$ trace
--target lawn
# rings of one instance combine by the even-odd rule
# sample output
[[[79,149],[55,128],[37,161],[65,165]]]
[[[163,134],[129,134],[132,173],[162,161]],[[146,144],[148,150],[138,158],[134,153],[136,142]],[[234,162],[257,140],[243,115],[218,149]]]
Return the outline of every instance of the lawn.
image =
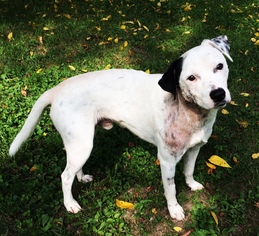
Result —
[[[0,157],[0,235],[153,235],[192,235],[196,236],[213,235],[254,236],[259,234],[259,93],[259,0],[227,1],[187,1],[152,0],[148,1],[120,0],[47,0],[43,1],[23,0],[1,0],[0,15],[0,140],[1,144]],[[74,182],[73,191],[84,210],[76,215],[67,213],[63,204],[60,176],[65,166],[65,153],[62,142],[49,117],[47,109],[31,138],[23,146],[15,157],[8,157],[9,145],[22,126],[33,104],[43,92],[71,76],[96,70],[115,68],[131,68],[138,69],[151,73],[163,73],[171,62],[192,47],[200,44],[203,39],[213,38],[224,34],[228,36],[231,47],[230,54],[235,62],[228,61],[230,71],[229,80],[232,102],[223,110],[219,112],[212,136],[200,152],[195,169],[195,177],[207,188],[194,193],[186,186],[182,173],[182,163],[179,163],[176,175],[178,200],[184,208],[187,216],[185,222],[178,222],[170,218],[163,193],[160,170],[157,160],[155,147],[139,139],[127,131],[116,126],[110,132],[97,128],[94,149],[89,160],[84,167],[84,171],[94,176],[94,181],[88,184]],[[212,170],[205,164],[212,155],[219,155],[233,168],[218,167]],[[133,210],[119,208],[115,202],[116,198],[134,204]]]

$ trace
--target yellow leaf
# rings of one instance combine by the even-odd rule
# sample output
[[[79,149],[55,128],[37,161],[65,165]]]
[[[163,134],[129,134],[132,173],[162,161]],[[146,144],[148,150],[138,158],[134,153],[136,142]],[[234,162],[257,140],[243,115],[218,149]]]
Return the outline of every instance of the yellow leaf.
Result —
[[[108,21],[111,17],[111,15],[108,16],[104,18],[102,18],[102,21]]]
[[[112,37],[108,37],[107,41],[108,39],[108,41],[112,41],[113,38]]]
[[[170,28],[169,30],[167,27],[166,32],[170,32]]]
[[[7,36],[7,38],[10,42],[12,40],[13,34],[11,31]]]
[[[30,51],[30,56],[33,56],[34,54],[34,52],[32,51]]]
[[[71,16],[68,14],[64,14],[65,17],[69,19],[71,19]]]
[[[38,165],[34,165],[30,168],[30,172],[33,172],[38,169],[37,166]]]
[[[251,40],[254,44],[256,42],[256,38],[251,38]]]
[[[43,38],[44,37],[40,36],[38,38],[39,43],[42,44],[43,44]]]
[[[137,22],[139,26],[140,28],[141,26],[141,24],[139,20],[137,20]]]
[[[225,115],[229,114],[229,111],[225,110],[227,109],[223,109],[222,108],[221,113]]]
[[[118,43],[119,39],[117,38],[115,38],[114,41],[116,43]]]
[[[173,229],[177,232],[181,232],[182,230],[182,228],[177,226],[176,225]]]
[[[106,65],[106,67],[102,70],[107,70],[111,68],[111,64],[110,64]]]
[[[216,169],[216,166],[208,162],[206,162],[206,164],[209,168],[214,169]]]
[[[216,223],[218,226],[218,218],[216,214],[212,211],[210,211],[210,212]]]
[[[71,69],[69,70],[75,71],[77,69],[73,66],[71,65],[67,66]]]
[[[87,69],[82,69],[82,72],[87,73]]]
[[[125,28],[126,30],[126,25],[121,25],[120,28],[124,30]]]
[[[227,168],[231,168],[231,167],[225,160],[220,157],[216,155],[212,155],[209,159],[210,162],[215,165]]]
[[[37,74],[41,73],[42,69],[42,68],[38,69],[36,72]]]
[[[250,96],[249,95],[249,93],[242,92],[242,93],[239,94],[246,97]]]
[[[259,153],[254,153],[253,155],[252,153],[252,158],[255,159],[259,158]]]
[[[245,103],[245,104],[246,109],[249,105],[248,103]]]
[[[235,157],[233,157],[234,164],[235,163],[239,163],[238,159]]]
[[[239,106],[238,105],[235,101],[230,101],[230,104],[235,106]]]
[[[125,21],[121,23],[124,25],[125,24],[134,24],[134,22],[132,21]]]
[[[192,32],[188,31],[185,31],[184,34],[190,34]]]
[[[239,123],[238,124],[245,128],[249,127],[248,126],[248,122],[247,121],[239,120],[241,121],[237,120],[235,120]]]
[[[153,208],[152,211],[153,214],[157,214],[157,212],[156,208]]]
[[[150,74],[150,70],[148,68],[145,72],[145,73]]]
[[[128,46],[128,42],[126,40],[123,45],[123,47],[127,47]]]
[[[44,32],[45,31],[48,31],[50,29],[47,27],[43,27]]]
[[[143,27],[146,31],[150,32],[149,31],[148,26],[147,28],[144,24]]]
[[[116,199],[116,205],[121,208],[129,209],[133,209],[134,208],[134,204],[131,204],[133,203],[123,201]]]

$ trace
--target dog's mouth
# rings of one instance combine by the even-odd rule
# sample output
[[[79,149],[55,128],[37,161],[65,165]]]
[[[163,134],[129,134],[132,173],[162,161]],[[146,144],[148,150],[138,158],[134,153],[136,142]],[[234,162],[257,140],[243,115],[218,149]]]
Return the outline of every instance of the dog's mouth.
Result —
[[[225,101],[222,101],[215,103],[214,107],[220,109],[226,106],[227,104],[227,102]]]

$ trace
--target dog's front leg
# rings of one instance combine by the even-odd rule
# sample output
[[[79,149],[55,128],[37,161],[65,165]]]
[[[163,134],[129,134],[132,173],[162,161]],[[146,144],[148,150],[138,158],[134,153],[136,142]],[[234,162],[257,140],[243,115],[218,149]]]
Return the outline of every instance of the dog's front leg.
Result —
[[[203,188],[203,185],[198,182],[194,180],[193,176],[195,165],[196,160],[200,149],[201,145],[198,145],[194,147],[189,149],[185,154],[183,158],[184,160],[184,173],[186,180],[187,185],[191,188],[192,191],[199,190]]]
[[[174,178],[175,176],[175,170],[178,159],[177,161],[176,157],[170,155],[170,154],[165,155],[161,155],[157,154],[159,155],[160,164],[162,175],[162,180],[164,188],[164,192],[167,202],[169,212],[171,217],[178,220],[183,220],[185,216],[184,217],[184,212],[182,207],[181,207],[177,201],[176,196],[176,190]]]

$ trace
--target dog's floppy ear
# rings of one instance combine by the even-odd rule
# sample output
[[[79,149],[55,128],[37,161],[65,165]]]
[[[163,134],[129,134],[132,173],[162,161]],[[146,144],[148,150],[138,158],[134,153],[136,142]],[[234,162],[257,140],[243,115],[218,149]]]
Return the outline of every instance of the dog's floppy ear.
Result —
[[[183,59],[181,56],[180,58],[174,61],[167,70],[159,81],[158,83],[162,89],[173,94],[175,99],[176,97],[177,87],[179,87],[179,79],[182,69]]]
[[[227,36],[226,35],[222,35],[220,36],[219,36],[210,40],[203,40],[202,44],[203,44],[207,43],[216,48],[224,54],[229,60],[233,62],[233,60],[230,55],[229,53],[230,47]]]

